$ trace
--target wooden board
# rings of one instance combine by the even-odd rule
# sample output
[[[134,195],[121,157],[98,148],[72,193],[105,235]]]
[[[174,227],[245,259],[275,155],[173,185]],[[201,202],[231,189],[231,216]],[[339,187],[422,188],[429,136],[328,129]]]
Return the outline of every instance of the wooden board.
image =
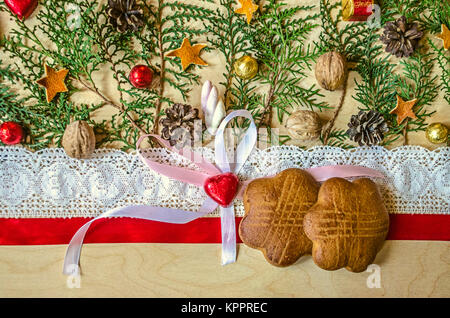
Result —
[[[216,244],[86,244],[83,248],[81,265],[83,272],[80,282],[80,288],[68,288],[77,284],[61,273],[66,246],[0,246],[0,297],[450,297],[450,242],[402,241],[387,241],[375,262],[380,268],[380,288],[368,288],[367,281],[373,282],[374,272],[351,273],[343,269],[333,272],[324,271],[317,267],[310,257],[304,257],[291,267],[279,268],[268,265],[259,251],[240,245],[237,263],[223,267],[220,264],[220,245]]]

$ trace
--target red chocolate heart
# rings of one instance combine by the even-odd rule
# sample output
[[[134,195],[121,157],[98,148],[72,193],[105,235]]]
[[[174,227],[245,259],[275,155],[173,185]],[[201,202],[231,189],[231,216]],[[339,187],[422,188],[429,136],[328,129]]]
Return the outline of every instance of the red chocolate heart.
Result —
[[[20,20],[24,19],[29,17],[36,7],[38,3],[38,0],[4,0],[5,3],[15,15],[17,15]]]
[[[220,205],[224,207],[229,206],[235,197],[237,193],[238,188],[239,180],[235,174],[231,173],[226,173],[218,175],[209,178],[205,181],[204,188],[205,192],[216,202]]]

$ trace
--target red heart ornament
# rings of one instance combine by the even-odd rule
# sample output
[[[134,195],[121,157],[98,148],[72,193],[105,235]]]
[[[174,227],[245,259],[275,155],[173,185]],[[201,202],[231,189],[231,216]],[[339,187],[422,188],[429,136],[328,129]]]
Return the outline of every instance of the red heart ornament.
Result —
[[[19,19],[21,19],[28,18],[37,6],[38,2],[38,0],[4,0],[5,3],[15,15],[17,15]]]
[[[238,188],[239,180],[235,174],[231,173],[226,173],[214,176],[207,179],[204,184],[204,189],[208,196],[210,197],[221,206],[225,207],[229,206],[235,197],[237,193]]]

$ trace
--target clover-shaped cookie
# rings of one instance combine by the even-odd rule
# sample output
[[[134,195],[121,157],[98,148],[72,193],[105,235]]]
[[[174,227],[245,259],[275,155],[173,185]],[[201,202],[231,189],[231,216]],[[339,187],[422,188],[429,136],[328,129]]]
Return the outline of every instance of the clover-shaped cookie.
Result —
[[[303,255],[311,253],[312,244],[303,231],[303,219],[308,210],[317,200],[319,185],[310,174],[303,170],[293,168],[282,171],[274,177],[257,179],[249,183],[244,194],[244,205],[246,213],[240,224],[239,233],[243,242],[250,247],[261,250],[269,263],[276,266],[287,266],[293,264]]]
[[[381,196],[375,183],[365,178],[350,182],[341,178],[332,178],[323,183],[319,191],[317,202],[310,210],[304,219],[304,230],[309,239],[313,242],[312,255],[315,263],[320,267],[327,270],[334,270],[344,267],[351,272],[362,272],[373,262],[387,235],[389,227],[389,216],[383,204]]]

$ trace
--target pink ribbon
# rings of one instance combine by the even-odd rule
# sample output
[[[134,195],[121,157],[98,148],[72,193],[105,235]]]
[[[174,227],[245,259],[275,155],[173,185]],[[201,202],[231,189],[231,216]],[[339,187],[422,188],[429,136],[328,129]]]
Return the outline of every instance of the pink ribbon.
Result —
[[[142,161],[151,169],[156,172],[172,179],[202,187],[208,178],[222,173],[233,171],[237,175],[256,144],[256,127],[250,113],[245,110],[238,110],[229,114],[222,122],[217,131],[215,139],[215,164],[210,163],[200,154],[185,148],[181,151],[171,147],[169,143],[156,135],[145,135],[140,137],[136,145]],[[202,205],[199,212],[186,211],[178,209],[140,205],[135,205],[113,209],[104,213],[83,225],[74,235],[67,249],[62,273],[69,275],[79,275],[79,261],[84,237],[92,222],[101,218],[114,217],[128,217],[170,223],[184,224],[209,214],[219,207],[209,196]],[[170,150],[186,158],[199,167],[201,171],[159,163],[142,155],[138,149],[143,139],[151,136],[156,139]],[[236,258],[236,239],[234,207],[232,205],[228,207],[220,207],[221,217],[222,245],[222,265],[233,263]],[[318,181],[324,181],[332,177],[339,177],[344,178],[365,176],[372,177],[384,177],[380,172],[366,167],[343,165],[336,165],[311,168],[306,170]],[[250,126],[237,148],[233,162],[234,166],[232,170],[226,153],[223,133],[228,122],[237,116],[246,118],[250,120]],[[241,183],[237,198],[241,199],[246,186],[251,180]]]

